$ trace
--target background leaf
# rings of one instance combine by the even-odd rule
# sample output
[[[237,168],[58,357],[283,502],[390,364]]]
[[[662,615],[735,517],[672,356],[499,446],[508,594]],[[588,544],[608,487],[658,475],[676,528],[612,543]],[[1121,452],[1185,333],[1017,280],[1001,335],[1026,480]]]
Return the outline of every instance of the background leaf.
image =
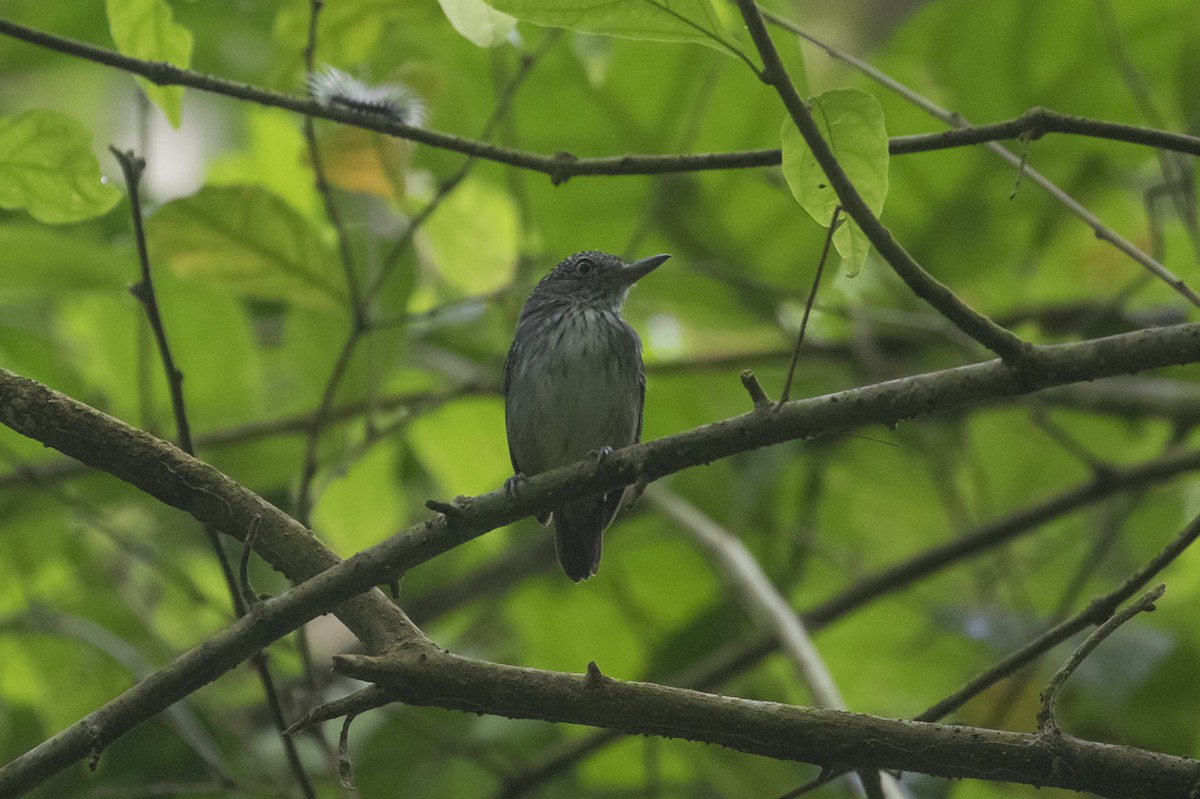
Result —
[[[574,178],[556,185],[545,175],[479,158],[393,258],[411,223],[467,161],[464,154],[316,122],[327,177],[358,275],[383,286],[368,302],[366,333],[333,394],[334,414],[316,442],[315,533],[345,555],[431,516],[424,502],[499,488],[510,473],[499,392],[502,364],[523,299],[552,264],[580,249],[674,257],[634,289],[623,308],[646,345],[648,441],[751,410],[738,374],[750,367],[768,394],[778,397],[825,229],[803,216],[780,168]],[[130,91],[128,75],[92,62],[0,37],[0,106],[15,119],[69,111],[82,169],[38,161],[34,178],[0,179],[0,193],[76,183],[102,192],[102,203],[20,195],[77,222],[50,227],[35,213],[0,211],[0,362],[138,427],[169,439],[176,433],[162,371],[143,311],[127,289],[139,271],[128,212],[102,214],[119,193],[99,182],[113,158],[91,150],[112,143],[148,159],[143,194],[164,324],[184,380],[199,456],[278,506],[294,513],[308,430],[354,320],[301,118],[227,97],[190,92],[179,129]],[[787,602],[801,613],[837,596],[865,576],[1092,481],[1098,464],[1127,465],[1200,444],[1194,421],[1200,366],[1077,387],[1092,401],[1001,401],[815,441],[787,442],[665,477],[671,490],[742,540]],[[322,4],[315,57],[370,82],[401,80],[429,102],[428,128],[545,155],[582,157],[775,149],[781,145],[779,98],[722,46],[673,46],[670,42],[746,45],[732,3],[672,2],[693,26],[650,3],[497,0],[520,23],[500,47],[468,42],[436,3],[339,0]],[[78,617],[159,665],[230,621],[229,597],[207,541],[189,517],[0,426],[0,764],[12,760],[126,689],[134,678],[99,642],[66,637],[45,613]],[[733,666],[709,691],[769,701],[812,701],[781,652],[749,657],[761,629],[684,530],[646,499],[621,512],[606,534],[598,576],[578,586],[555,566],[551,533],[529,518],[410,570],[396,600],[440,647],[494,661],[583,672],[590,660],[609,676],[681,684],[719,659]],[[1200,7],[1195,1],[889,0],[777,7],[805,27],[977,123],[996,122],[1038,107],[1184,132],[1195,130]],[[853,710],[902,717],[924,709],[1066,614],[1122,582],[1200,510],[1200,473],[1182,474],[1049,521],[1002,549],[987,551],[837,618],[816,632],[817,646]],[[1013,199],[1014,170],[979,146],[877,159],[883,123],[870,124],[866,161],[887,174],[886,223],[905,249],[975,308],[1037,344],[1083,339],[1200,317],[1027,179]],[[781,796],[819,772],[685,741],[625,737],[593,744],[593,730],[434,709],[388,708],[356,720],[349,747],[363,797]],[[1156,612],[1120,629],[1068,684],[1058,714],[1065,731],[1177,755],[1200,756],[1200,549],[1194,548],[1160,574],[1169,587]],[[250,670],[238,668],[184,702],[219,758],[218,772],[189,741],[157,719],[106,746],[97,774],[72,768],[32,793],[33,798],[147,794],[165,785],[191,796],[226,796],[224,775],[249,795],[286,795],[296,785]],[[807,397],[972,362],[986,357],[881,264],[850,280],[843,269],[825,276],[800,357],[792,395]],[[1200,258],[1187,215],[1195,186],[1173,198],[1154,148],[1049,134],[1028,144],[1029,163],[1192,285]],[[172,3],[173,24],[195,33],[194,69],[231,80],[297,94],[303,85],[311,1]],[[801,95],[870,93],[900,136],[939,132],[945,125],[783,30],[771,30]],[[292,639],[270,646],[269,659],[290,715],[352,690],[329,670],[330,655],[357,649],[343,626],[328,616],[306,628],[309,666]],[[975,699],[947,720],[1023,732],[1033,728],[1039,693],[1070,645]],[[91,43],[113,36],[105,15],[80,13],[79,3],[5,0],[4,19]],[[905,780],[915,799],[1041,798],[1050,790],[981,781]],[[298,739],[318,796],[336,795],[338,775],[310,738]],[[276,594],[288,582],[253,558],[255,589]],[[847,796],[843,781],[813,791],[821,799]],[[542,25],[593,31],[559,37]],[[30,134],[24,145],[40,148],[55,138]],[[782,135],[790,173],[796,143]]]
[[[140,59],[165,62],[183,68],[190,66],[193,41],[191,31],[174,21],[171,7],[163,0],[105,0],[110,31],[114,42],[122,53]],[[183,86],[160,86],[138,76],[136,81],[149,100],[161,109],[173,126],[178,127],[182,116]]]
[[[207,188],[192,197],[174,201],[160,208],[147,222],[148,243],[154,260],[164,259],[179,276],[203,281],[210,286],[248,296],[308,306],[332,308],[344,297],[337,260],[315,229],[280,199],[257,186]]]
[[[522,20],[545,26],[562,27],[581,32],[650,40],[700,43],[726,52],[736,52],[737,47],[729,38],[708,0],[496,0],[492,4],[498,9]]]
[[[810,105],[815,120],[846,174],[868,206],[877,215],[882,212],[888,189],[888,140],[881,107],[873,95],[854,89],[829,90],[812,99]],[[781,134],[783,154],[783,173],[796,200],[820,225],[829,227],[834,211],[840,203],[834,190],[789,117],[784,122]],[[844,222],[834,234],[834,244],[843,259],[843,265],[849,275],[857,274],[871,245],[855,222],[844,217]]]
[[[15,116],[0,117],[0,207],[8,209],[25,209],[37,220],[53,224],[73,222],[104,214],[115,205],[120,196],[117,190],[103,181],[98,163],[91,149],[91,134],[80,122],[61,112],[46,110],[31,110]]]
[[[505,42],[516,23],[515,18],[491,7],[481,0],[438,0],[443,12],[454,27],[463,37],[480,47],[495,47]]]

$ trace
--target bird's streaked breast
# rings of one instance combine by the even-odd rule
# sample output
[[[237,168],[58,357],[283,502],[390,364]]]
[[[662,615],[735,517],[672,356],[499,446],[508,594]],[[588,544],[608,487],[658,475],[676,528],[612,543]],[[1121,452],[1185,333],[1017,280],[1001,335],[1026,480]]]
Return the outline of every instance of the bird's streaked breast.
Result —
[[[518,332],[523,347],[509,364],[509,386],[506,416],[510,444],[523,473],[530,475],[573,462],[604,446],[618,448],[633,443],[640,411],[640,343],[635,332],[614,312],[589,307],[576,309],[547,318],[527,318]]]

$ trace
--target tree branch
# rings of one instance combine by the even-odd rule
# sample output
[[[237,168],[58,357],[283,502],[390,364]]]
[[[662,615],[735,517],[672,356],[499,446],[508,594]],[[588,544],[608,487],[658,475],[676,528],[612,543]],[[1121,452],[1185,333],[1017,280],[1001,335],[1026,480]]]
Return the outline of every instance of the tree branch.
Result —
[[[762,628],[769,630],[792,665],[816,705],[839,710],[848,710],[837,684],[815,645],[803,621],[771,581],[745,544],[691,504],[660,484],[644,492],[649,502],[678,524],[707,556],[723,580],[732,590],[744,612]],[[904,794],[894,777],[884,771],[861,775],[864,783],[878,783],[879,792],[890,799],[904,799]],[[859,795],[868,796],[860,783],[854,787]]]
[[[444,149],[546,174],[559,183],[575,177],[647,175],[778,166],[782,160],[779,148],[716,153],[654,155],[636,154],[582,159],[566,152],[547,155],[509,148],[440,132],[403,125],[380,116],[342,107],[324,107],[306,98],[283,94],[158,62],[138,60],[107,49],[0,19],[0,33],[33,45],[144,77],[159,85],[176,85],[283,109],[418,142],[439,149]],[[1068,115],[1036,107],[1017,118],[974,127],[969,126],[950,131],[893,137],[889,147],[891,154],[900,155],[968,146],[1000,140],[1060,133],[1115,140],[1200,156],[1200,137],[1154,129]],[[836,58],[828,45],[816,43]]]
[[[1037,715],[1038,729],[1041,734],[1062,735],[1055,714],[1055,705],[1058,695],[1066,681],[1093,650],[1119,627],[1140,613],[1155,610],[1155,602],[1165,593],[1165,585],[1160,585],[1146,593],[1133,603],[1104,621],[1072,654],[1064,664],[1053,676],[1042,695],[1042,703]]]
[[[753,412],[615,452],[598,465],[591,459],[530,478],[515,498],[501,489],[459,502],[455,514],[424,521],[343,562],[290,517],[216,470],[160,440],[30,380],[0,369],[0,423],[131,483],[155,497],[241,540],[255,516],[260,517],[256,552],[301,585],[256,605],[251,613],[73,726],[0,770],[0,792],[35,784],[91,753],[233,667],[259,649],[332,608],[372,651],[424,639],[403,613],[371,587],[391,581],[406,570],[501,525],[560,504],[565,498],[610,490],[764,446],[874,423],[889,424],[1002,396],[1031,392],[1048,386],[1200,360],[1200,323],[1143,331],[1080,343],[1039,347],[1039,369],[1018,374],[999,360],[887,382],[827,396],[790,402],[770,412]]]
[[[1026,165],[1025,158],[1010,151],[995,141],[985,142],[987,148],[1032,180],[1091,228],[1099,239],[1107,242],[1142,266],[1150,273],[1164,282],[1193,305],[1200,306],[1200,296],[1159,261],[1117,233],[1066,192],[1036,170]],[[818,39],[791,22],[769,11],[762,14],[774,23],[818,47],[831,57],[851,65],[873,80],[954,128],[968,130],[972,124],[960,114],[949,111],[851,54]],[[1069,132],[1130,141],[1134,134],[1129,130],[1118,130],[1109,123],[1098,123],[1048,112],[1057,119],[1046,118],[1047,126],[1073,127]],[[1043,112],[1036,108],[1027,113],[1036,120]],[[1027,137],[1038,131],[1036,125],[1022,134]]]
[[[969,336],[1008,362],[1018,365],[1028,360],[1033,350],[1030,345],[961,301],[950,289],[924,270],[880,222],[853,185],[825,140],[808,107],[796,91],[768,32],[755,0],[735,0],[764,63],[763,80],[775,90],[814,158],[828,179],[846,213],[861,229],[875,249],[917,296],[924,300]]]
[[[895,769],[948,777],[981,779],[1070,788],[1116,798],[1155,796],[1163,799],[1188,798],[1200,775],[1200,764],[1194,760],[1060,736],[1053,737],[880,718],[815,707],[801,707],[727,697],[646,683],[618,681],[594,673],[573,675],[475,661],[435,649],[428,652],[403,651],[380,656],[337,656],[334,666],[340,673],[384,686],[407,704],[440,707],[519,718],[561,721],[618,729],[630,734],[654,735],[716,744],[739,751],[787,760],[815,763],[827,769],[850,768]]]

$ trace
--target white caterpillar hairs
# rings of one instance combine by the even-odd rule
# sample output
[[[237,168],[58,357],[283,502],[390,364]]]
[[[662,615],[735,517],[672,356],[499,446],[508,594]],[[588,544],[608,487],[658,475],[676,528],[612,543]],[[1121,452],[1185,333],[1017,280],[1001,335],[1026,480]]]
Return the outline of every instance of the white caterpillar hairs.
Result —
[[[321,71],[310,74],[307,81],[310,94],[316,102],[325,107],[343,107],[384,116],[406,125],[418,127],[425,123],[426,107],[417,93],[408,87],[398,83],[383,83],[376,85],[368,85],[349,74],[331,66],[326,66]]]

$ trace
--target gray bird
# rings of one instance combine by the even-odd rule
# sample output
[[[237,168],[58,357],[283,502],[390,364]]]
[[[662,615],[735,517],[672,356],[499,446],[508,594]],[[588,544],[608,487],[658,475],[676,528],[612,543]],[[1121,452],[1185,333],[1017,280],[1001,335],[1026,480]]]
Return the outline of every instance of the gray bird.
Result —
[[[576,253],[561,262],[539,282],[523,306],[504,368],[505,419],[510,458],[516,475],[509,483],[510,490],[520,479],[639,442],[645,393],[645,375],[639,336],[622,318],[620,310],[632,285],[668,259],[670,255],[657,255],[628,264],[614,255],[593,251]],[[557,557],[564,573],[576,582],[596,574],[600,559],[602,533],[617,512],[624,493],[623,489],[569,502],[537,518],[544,526],[554,520]]]

